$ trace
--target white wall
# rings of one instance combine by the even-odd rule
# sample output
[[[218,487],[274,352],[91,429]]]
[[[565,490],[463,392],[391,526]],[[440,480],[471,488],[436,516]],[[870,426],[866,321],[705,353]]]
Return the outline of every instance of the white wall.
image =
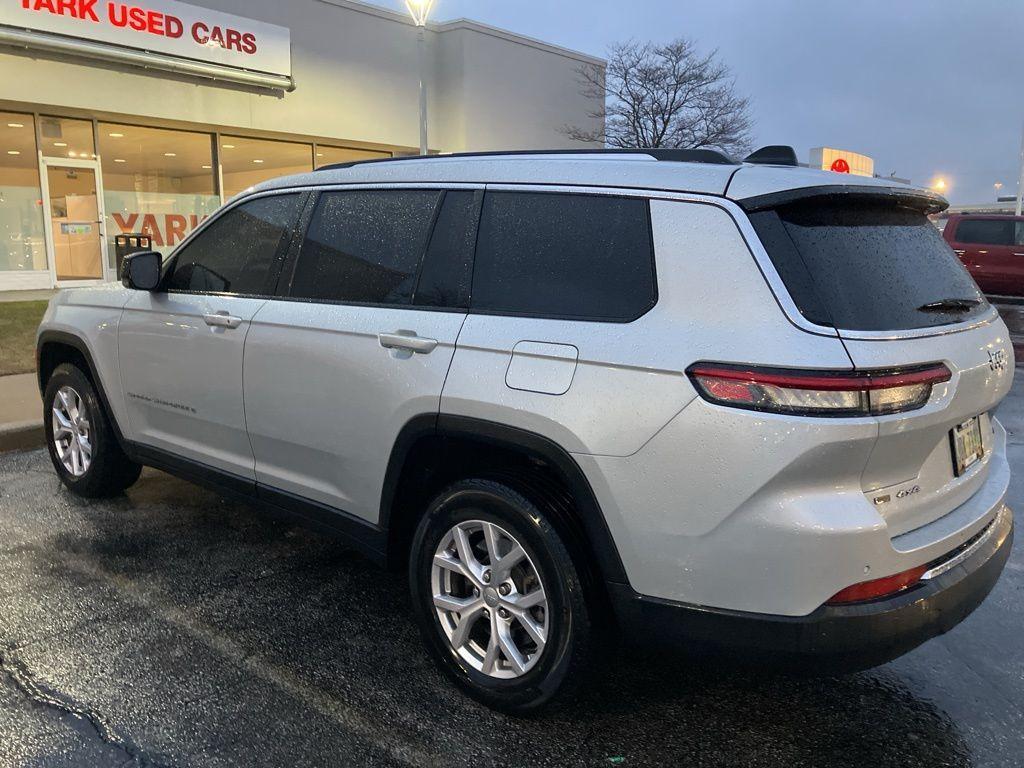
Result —
[[[0,49],[0,100],[205,124],[406,147],[418,147],[418,83],[415,27],[399,14],[342,0],[194,0],[197,4],[291,28],[295,92],[269,92],[109,64]],[[460,20],[427,31],[432,149],[444,151],[560,147],[571,145],[558,128],[567,122],[583,122],[593,105],[580,95],[575,70],[590,58]]]
[[[578,71],[587,61],[513,41],[485,27],[452,25],[438,34],[437,78],[442,95],[438,128],[446,143],[475,150],[555,148],[586,146],[569,140],[559,129],[568,123],[586,127],[595,122],[588,115],[596,106],[593,100],[581,95]]]

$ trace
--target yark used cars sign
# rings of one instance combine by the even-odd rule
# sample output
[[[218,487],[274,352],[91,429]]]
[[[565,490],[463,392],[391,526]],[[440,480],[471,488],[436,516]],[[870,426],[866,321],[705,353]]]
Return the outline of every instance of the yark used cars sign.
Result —
[[[286,76],[291,76],[290,32],[287,28],[194,6],[174,0],[142,0],[138,2],[123,2],[119,0],[0,0],[0,24],[149,51],[232,67]]]

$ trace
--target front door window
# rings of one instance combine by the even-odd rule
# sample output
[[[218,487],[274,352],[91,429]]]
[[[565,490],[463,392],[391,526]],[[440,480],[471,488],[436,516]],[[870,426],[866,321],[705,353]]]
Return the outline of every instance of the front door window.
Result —
[[[48,210],[52,229],[56,277],[58,281],[103,279],[103,247],[96,172],[93,168],[47,165],[47,178],[49,191]]]

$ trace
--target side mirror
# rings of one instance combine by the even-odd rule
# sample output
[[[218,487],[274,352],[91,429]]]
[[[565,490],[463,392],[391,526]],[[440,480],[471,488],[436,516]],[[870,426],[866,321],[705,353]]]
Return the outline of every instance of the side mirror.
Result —
[[[157,289],[161,281],[162,256],[159,252],[151,251],[133,253],[125,258],[122,271],[122,282],[125,287],[136,290],[153,291]]]

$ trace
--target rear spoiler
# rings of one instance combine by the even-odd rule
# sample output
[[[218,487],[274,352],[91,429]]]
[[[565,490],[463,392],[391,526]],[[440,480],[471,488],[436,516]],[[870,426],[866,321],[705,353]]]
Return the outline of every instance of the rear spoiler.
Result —
[[[950,205],[945,198],[930,191],[913,188],[839,184],[837,185],[822,185],[792,189],[740,199],[735,201],[748,213],[769,209],[796,202],[838,197],[852,204],[861,203],[882,202],[912,208],[927,214],[939,213]]]

